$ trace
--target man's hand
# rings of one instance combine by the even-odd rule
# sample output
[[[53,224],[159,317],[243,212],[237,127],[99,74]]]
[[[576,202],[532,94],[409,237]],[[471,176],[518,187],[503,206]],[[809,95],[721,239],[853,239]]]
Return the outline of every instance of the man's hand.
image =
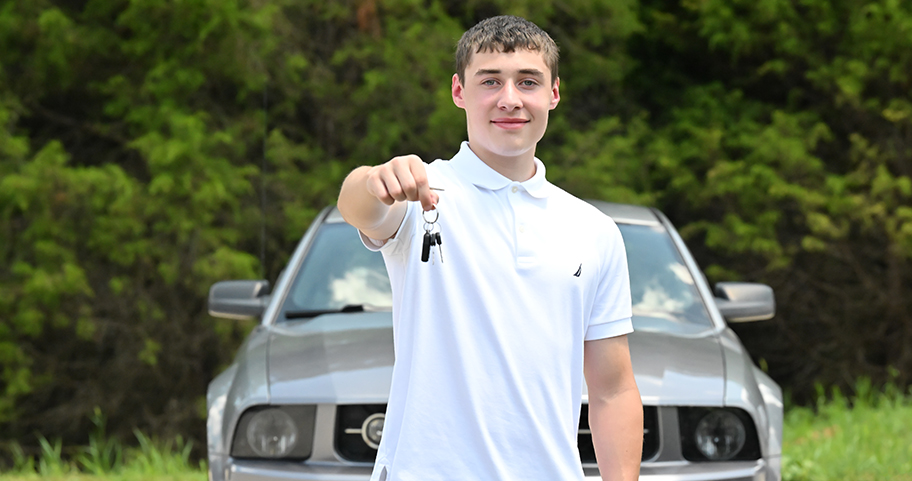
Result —
[[[427,178],[425,163],[416,155],[397,156],[386,163],[370,168],[367,173],[366,186],[368,192],[386,205],[392,205],[397,201],[420,201],[423,209],[427,211],[433,209],[440,198],[430,188]]]
[[[439,200],[438,195],[431,190],[428,183],[426,165],[416,154],[396,157],[385,163],[374,167],[363,166],[356,169],[350,173],[343,183],[338,200],[338,209],[346,221],[371,238],[381,240],[389,239],[395,235],[406,213],[404,201],[420,201],[424,211],[433,209]]]

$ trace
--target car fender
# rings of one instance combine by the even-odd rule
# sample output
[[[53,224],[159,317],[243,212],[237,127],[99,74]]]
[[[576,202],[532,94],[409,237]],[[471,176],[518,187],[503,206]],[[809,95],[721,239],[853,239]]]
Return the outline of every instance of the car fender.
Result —
[[[269,394],[267,364],[267,354],[269,335],[269,329],[259,326],[250,334],[240,350],[232,366],[212,381],[207,398],[210,419],[207,423],[207,436],[211,436],[208,445],[210,454],[230,454],[231,441],[234,435],[234,429],[241,414],[249,407],[255,405],[266,404],[270,402]]]
[[[227,396],[238,367],[237,364],[233,364],[210,382],[207,392],[207,450],[210,455],[215,454],[227,454],[228,450],[224,438],[223,433],[224,423],[223,418]]]
[[[769,454],[776,456],[782,454],[782,441],[783,433],[781,427],[783,426],[784,416],[783,395],[780,386],[769,376],[764,372],[758,368],[754,367],[754,374],[766,407],[769,420]]]
[[[769,399],[765,398],[756,375],[757,370],[747,352],[731,329],[726,329],[720,334],[720,339],[723,349],[725,372],[725,385],[724,406],[735,407],[745,410],[754,419],[763,457],[779,454],[773,450],[781,452],[780,442],[773,442],[776,418],[781,419],[781,407],[777,412],[776,407],[776,395],[781,406],[781,391],[767,389]]]

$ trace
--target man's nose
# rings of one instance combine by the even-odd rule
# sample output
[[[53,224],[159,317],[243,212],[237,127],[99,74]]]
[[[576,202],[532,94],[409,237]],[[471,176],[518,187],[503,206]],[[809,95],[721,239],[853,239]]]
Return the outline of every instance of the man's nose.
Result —
[[[507,83],[502,90],[500,98],[498,102],[498,107],[503,110],[511,111],[522,107],[522,102],[520,92],[514,83]]]

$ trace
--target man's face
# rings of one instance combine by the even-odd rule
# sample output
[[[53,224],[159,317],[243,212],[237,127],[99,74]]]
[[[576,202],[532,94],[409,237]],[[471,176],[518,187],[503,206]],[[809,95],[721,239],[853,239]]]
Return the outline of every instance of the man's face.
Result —
[[[557,80],[551,85],[551,73],[540,53],[521,49],[510,53],[496,52],[475,53],[465,69],[464,83],[459,81],[458,75],[453,75],[452,94],[455,104],[466,111],[469,143],[472,149],[482,160],[489,161],[494,160],[501,161],[534,156],[536,144],[543,136],[547,126],[549,111],[556,107],[560,99]]]

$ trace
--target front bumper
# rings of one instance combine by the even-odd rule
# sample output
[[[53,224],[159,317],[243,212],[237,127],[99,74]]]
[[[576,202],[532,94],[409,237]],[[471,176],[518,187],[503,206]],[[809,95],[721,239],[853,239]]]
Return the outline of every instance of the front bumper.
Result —
[[[368,481],[372,470],[371,466],[361,465],[343,465],[336,463],[306,463],[235,460],[226,456],[210,456],[210,481],[262,481],[285,480],[308,481]],[[780,457],[773,457],[754,461],[720,462],[706,463],[672,462],[645,463],[641,466],[640,481],[780,481]],[[585,480],[600,481],[597,468],[584,468]]]
[[[685,461],[646,463],[641,465],[639,481],[780,481],[780,457],[772,457],[753,461],[707,462],[703,463],[693,463]],[[597,471],[591,474],[591,480],[600,480]],[[587,472],[587,480],[590,479],[590,473]]]

